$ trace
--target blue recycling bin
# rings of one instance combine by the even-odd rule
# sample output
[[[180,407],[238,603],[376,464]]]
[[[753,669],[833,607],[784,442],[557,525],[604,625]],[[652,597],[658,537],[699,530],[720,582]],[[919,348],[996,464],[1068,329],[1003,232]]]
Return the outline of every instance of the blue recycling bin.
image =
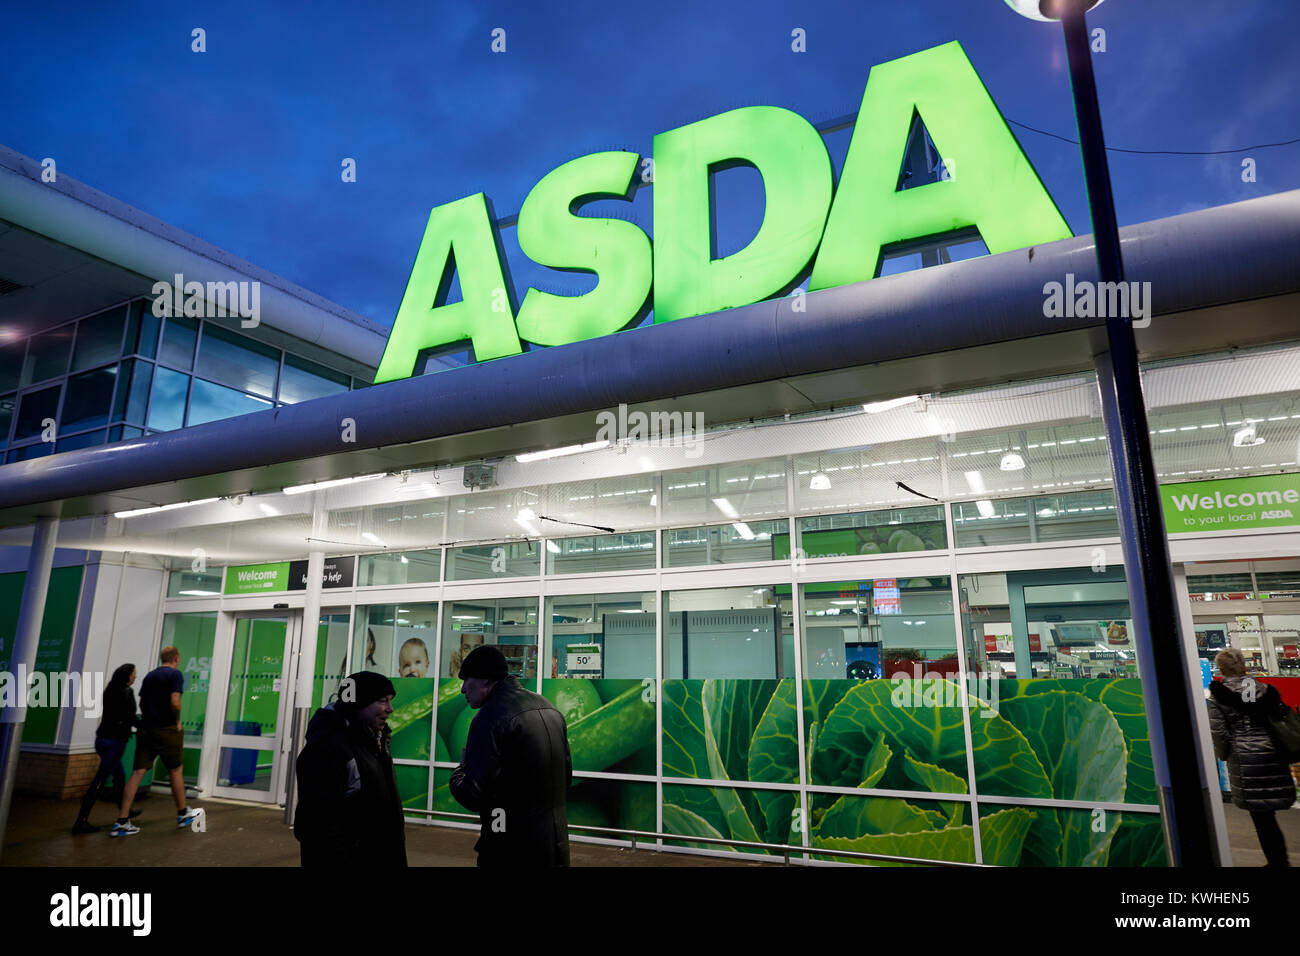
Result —
[[[218,780],[227,781],[230,786],[252,784],[256,776],[258,749],[237,749],[225,748],[222,753]],[[226,721],[224,733],[228,735],[250,736],[261,737],[261,724],[255,721]]]

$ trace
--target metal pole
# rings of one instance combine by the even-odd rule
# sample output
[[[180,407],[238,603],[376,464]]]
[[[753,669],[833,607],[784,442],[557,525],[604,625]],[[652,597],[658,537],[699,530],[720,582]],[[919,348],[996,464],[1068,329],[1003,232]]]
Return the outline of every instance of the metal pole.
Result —
[[[17,698],[13,707],[0,707],[0,832],[0,854],[3,848],[3,839],[11,806],[21,748],[30,676],[35,664],[57,534],[58,519],[53,517],[38,517],[35,524],[13,647],[7,661]]]
[[[1096,357],[1101,403],[1107,434],[1142,689],[1150,733],[1156,782],[1170,865],[1193,867],[1213,866],[1218,862],[1207,780],[1197,739],[1194,708],[1204,706],[1191,692],[1188,663],[1179,631],[1179,615],[1140,379],[1134,335],[1127,315],[1108,315],[1105,321],[1109,352]],[[1121,252],[1089,46],[1084,3],[1065,3],[1062,19],[1100,278],[1102,282],[1124,282]]]

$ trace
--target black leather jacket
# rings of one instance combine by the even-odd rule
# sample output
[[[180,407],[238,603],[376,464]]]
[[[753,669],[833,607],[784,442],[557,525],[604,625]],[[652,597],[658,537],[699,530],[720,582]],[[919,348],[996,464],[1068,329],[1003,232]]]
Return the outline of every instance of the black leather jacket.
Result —
[[[351,868],[380,867],[406,867],[404,820],[386,733],[380,736],[354,720],[350,721],[331,704],[318,710],[307,727],[306,743],[296,762],[298,795],[294,833],[301,845],[302,865]]]
[[[1275,810],[1289,808],[1296,800],[1296,788],[1285,760],[1280,755],[1269,728],[1268,717],[1276,714],[1282,701],[1276,688],[1247,677],[1229,677],[1210,684],[1209,711],[1212,735],[1216,756],[1227,762],[1233,802],[1245,810]],[[1254,685],[1254,700],[1243,699],[1243,690],[1250,684]]]
[[[466,808],[480,814],[480,838],[476,845],[479,866],[539,867],[570,865],[565,802],[572,774],[565,717],[545,697],[526,691],[513,676],[499,683],[472,721],[462,763],[454,770],[450,782],[451,795]]]

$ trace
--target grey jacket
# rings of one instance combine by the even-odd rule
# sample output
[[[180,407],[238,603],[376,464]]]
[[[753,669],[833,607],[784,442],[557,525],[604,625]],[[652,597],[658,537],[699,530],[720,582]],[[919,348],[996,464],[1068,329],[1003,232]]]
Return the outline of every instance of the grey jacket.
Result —
[[[1282,701],[1276,688],[1247,677],[1229,677],[1210,684],[1211,699],[1208,704],[1212,735],[1216,756],[1227,762],[1233,801],[1237,806],[1249,811],[1288,809],[1296,801],[1296,787],[1286,763],[1279,753],[1270,731],[1268,717],[1276,712]]]

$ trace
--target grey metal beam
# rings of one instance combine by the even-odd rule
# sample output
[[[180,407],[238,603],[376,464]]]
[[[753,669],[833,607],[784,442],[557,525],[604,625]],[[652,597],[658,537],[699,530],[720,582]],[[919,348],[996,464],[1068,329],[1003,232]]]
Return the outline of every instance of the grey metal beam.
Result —
[[[297,480],[359,474],[381,461],[438,460],[436,452],[409,445],[432,440],[462,442],[489,429],[510,430],[527,423],[565,419],[594,433],[593,412],[616,406],[759,388],[749,414],[774,413],[799,401],[796,382],[836,376],[843,369],[869,369],[871,376],[853,375],[852,390],[884,397],[905,384],[891,369],[908,368],[910,384],[930,387],[1025,377],[1033,371],[1026,361],[1001,362],[1024,347],[1055,336],[1064,342],[1034,356],[1039,371],[1089,367],[1100,319],[1044,316],[1044,284],[1073,273],[1078,280],[1097,280],[1091,236],[810,293],[801,313],[785,298],[409,379],[141,439],[50,456],[0,467],[0,523],[11,524],[43,504],[148,487],[154,503],[199,497],[191,487],[167,486],[193,478],[210,487],[234,472],[245,485],[222,493],[278,488],[288,463],[311,462],[293,469]],[[1128,227],[1121,231],[1125,260],[1152,286],[1155,317],[1147,334],[1176,343],[1182,339],[1184,314],[1211,314],[1240,302],[1258,309],[1300,294],[1300,190]],[[982,354],[988,367],[955,369],[943,359],[966,350]],[[355,442],[344,442],[341,422],[355,420]],[[1218,320],[1214,334],[1228,342],[1236,332]],[[493,436],[497,449],[512,447],[509,434]]]

